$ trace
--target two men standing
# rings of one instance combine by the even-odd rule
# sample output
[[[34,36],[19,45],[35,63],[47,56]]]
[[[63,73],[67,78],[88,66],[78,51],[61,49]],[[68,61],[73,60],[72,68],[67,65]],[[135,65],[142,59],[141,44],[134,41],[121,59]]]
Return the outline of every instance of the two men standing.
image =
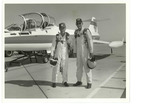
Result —
[[[89,29],[81,27],[83,26],[83,24],[82,19],[78,18],[77,20],[76,18],[76,25],[78,29],[75,30],[74,35],[72,42],[73,44],[73,48],[74,56],[78,57],[77,58],[76,63],[77,67],[77,71],[76,74],[77,82],[72,86],[77,86],[82,85],[82,80],[83,72],[87,73],[86,74],[87,84],[86,88],[91,88],[92,84],[92,72],[90,68],[88,68],[87,63],[88,58],[94,57],[93,56],[93,43],[91,33]],[[56,35],[56,37],[53,42],[52,47],[52,51],[55,49],[55,54],[53,54],[54,52],[52,52],[52,57],[53,56],[54,56],[58,58],[58,62],[56,66],[53,68],[52,77],[52,87],[56,87],[57,77],[57,75],[60,70],[60,68],[63,69],[62,72],[63,82],[64,86],[69,86],[67,82],[68,64],[68,45],[72,44],[68,33],[66,31],[65,33],[66,27],[67,26],[63,23],[60,23],[59,26],[60,33]]]

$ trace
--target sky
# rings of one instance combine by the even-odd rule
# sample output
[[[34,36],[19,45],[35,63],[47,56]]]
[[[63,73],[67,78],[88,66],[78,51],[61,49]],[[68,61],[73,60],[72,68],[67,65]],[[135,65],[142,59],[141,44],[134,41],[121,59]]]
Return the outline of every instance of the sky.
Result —
[[[111,20],[103,21],[98,23],[99,33],[102,41],[103,40],[111,41],[114,40],[120,40],[124,37],[125,39],[126,35],[126,5],[122,3],[114,4],[70,4],[48,4],[44,3],[46,4],[4,4],[4,14],[5,26],[7,26],[13,23],[14,23],[18,22],[21,18],[18,15],[26,13],[35,12],[43,12],[54,17],[55,17],[57,26],[60,22],[65,22],[67,26],[68,29],[76,29],[76,27],[75,22],[76,18],[82,18],[83,20],[90,19],[92,16],[96,18],[97,19],[103,19],[108,18]],[[84,22],[84,27],[88,27],[89,25],[89,23],[87,21],[85,24]]]

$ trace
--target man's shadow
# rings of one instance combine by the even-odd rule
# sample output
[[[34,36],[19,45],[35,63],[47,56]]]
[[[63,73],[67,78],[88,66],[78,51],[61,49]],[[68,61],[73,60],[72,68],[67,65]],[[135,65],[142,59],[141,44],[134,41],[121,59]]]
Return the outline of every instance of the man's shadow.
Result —
[[[93,55],[95,56],[95,60],[100,60],[110,56],[112,54],[95,54],[97,55]]]
[[[5,62],[5,66],[7,66],[7,68],[12,67],[14,67],[24,65],[38,63],[42,64],[43,63],[44,65],[43,58],[43,57],[39,55],[38,57],[38,54],[35,58],[35,56],[28,57],[30,56],[21,55],[23,56],[19,56],[13,59],[14,60],[7,61]]]
[[[12,80],[4,82],[7,84],[13,84],[26,87],[32,87],[33,85],[37,85],[50,86],[52,85],[52,82],[48,81],[41,81],[27,80]]]
[[[12,84],[21,86],[26,87],[31,87],[35,85],[46,86],[48,86],[52,87],[52,82],[50,81],[45,81],[35,80],[37,81],[31,80],[12,80],[4,82],[7,84]],[[66,87],[61,83],[60,83],[55,84],[59,87]],[[69,85],[69,87],[76,87],[72,85],[75,83],[68,83]],[[86,87],[84,85],[80,85],[82,86],[78,86],[81,87]]]

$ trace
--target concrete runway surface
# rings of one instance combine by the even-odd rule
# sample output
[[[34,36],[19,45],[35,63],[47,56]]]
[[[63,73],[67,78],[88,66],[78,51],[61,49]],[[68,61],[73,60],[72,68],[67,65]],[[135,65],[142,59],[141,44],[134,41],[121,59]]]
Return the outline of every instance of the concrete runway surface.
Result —
[[[5,81],[4,86],[4,96],[6,99],[13,98],[67,98],[126,98],[126,49],[125,45],[119,48],[117,48],[113,49],[113,54],[110,54],[111,52],[110,48],[106,45],[101,44],[99,45],[95,44],[94,47],[94,53],[96,57],[97,62],[97,66],[96,67],[93,71],[93,79],[92,88],[90,89],[86,89],[86,80],[85,73],[83,73],[83,85],[78,87],[74,87],[73,85],[76,81],[76,59],[74,58],[69,58],[69,64],[68,79],[69,87],[64,87],[62,84],[62,77],[59,73],[57,87],[55,88],[51,87],[52,68],[49,63],[42,63],[40,57],[38,58],[38,62],[36,63],[35,59],[32,59],[32,63],[28,60],[22,62],[22,65],[15,64],[15,63],[10,66],[9,67],[7,72],[4,72],[4,77]],[[5,62],[10,63],[8,62],[15,58],[18,57],[14,55],[14,56],[7,58],[5,58]]]

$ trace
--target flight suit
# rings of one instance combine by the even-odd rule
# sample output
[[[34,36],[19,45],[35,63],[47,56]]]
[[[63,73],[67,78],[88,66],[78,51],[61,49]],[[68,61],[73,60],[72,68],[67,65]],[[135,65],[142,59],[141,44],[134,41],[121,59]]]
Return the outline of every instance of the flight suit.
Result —
[[[93,42],[91,34],[89,30],[87,29],[83,29],[80,31],[77,29],[74,34],[75,36],[73,40],[74,40],[73,45],[74,45],[73,50],[75,54],[76,52],[77,56],[77,71],[76,73],[77,81],[82,81],[83,70],[84,68],[84,71],[86,74],[87,83],[92,83],[92,73],[91,69],[88,68],[87,64],[87,60],[89,57],[90,53],[93,53]]]
[[[52,54],[51,55],[58,59],[57,65],[54,67],[53,66],[52,75],[52,82],[55,83],[57,82],[57,78],[58,74],[60,71],[61,68],[62,79],[63,77],[63,83],[68,81],[68,44],[70,44],[70,42],[69,33],[68,35],[67,31],[63,37],[60,33],[56,35],[56,36],[53,41],[52,45],[52,49],[50,50],[52,50]]]

